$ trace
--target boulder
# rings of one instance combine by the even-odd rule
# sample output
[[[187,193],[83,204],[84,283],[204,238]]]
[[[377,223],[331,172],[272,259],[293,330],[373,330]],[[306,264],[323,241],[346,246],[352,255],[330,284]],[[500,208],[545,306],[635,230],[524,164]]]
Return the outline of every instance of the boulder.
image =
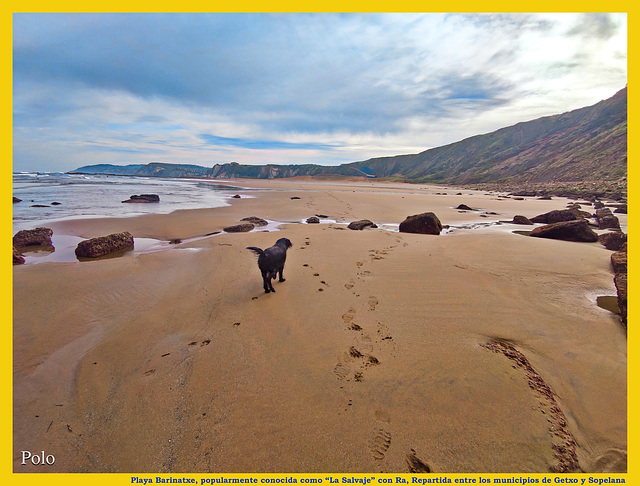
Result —
[[[261,218],[253,216],[249,217],[248,217],[241,219],[241,221],[245,221],[252,224],[256,226],[264,226],[268,225],[268,221],[265,220]]]
[[[602,208],[597,210],[595,215],[598,225],[598,229],[620,229],[619,219],[615,216],[613,214],[609,208]]]
[[[224,231],[229,233],[240,232],[248,232],[254,229],[254,224],[250,223],[244,223],[236,225],[235,225],[224,228]]]
[[[79,243],[75,251],[76,256],[82,258],[96,258],[107,255],[114,252],[127,249],[133,249],[134,245],[134,237],[128,232],[122,232],[85,240]]]
[[[24,258],[18,250],[13,245],[13,265],[19,264],[23,264],[25,263],[25,259]]]
[[[154,194],[142,194],[140,195],[133,195],[127,200],[121,202],[123,203],[159,203],[160,199],[158,195]]]
[[[377,225],[372,222],[372,221],[364,219],[365,220],[360,220],[351,222],[347,227],[348,229],[355,230],[362,230],[369,227],[372,228],[377,228]]]
[[[614,231],[616,232],[610,232],[599,235],[599,242],[603,245],[609,250],[615,251],[619,251],[627,240],[627,235],[621,232]]]
[[[241,198],[241,196],[237,194],[233,196],[232,197],[232,198],[236,198],[237,199]]]
[[[627,214],[627,205],[625,204],[623,205],[619,205],[613,212],[613,213],[622,214]]]
[[[428,234],[439,235],[442,230],[442,224],[436,215],[432,212],[426,212],[420,214],[409,216],[400,224],[399,229],[400,232],[411,233]]]
[[[604,203],[603,203],[600,201],[597,200],[593,203],[593,207],[596,209],[600,209],[605,207]]]
[[[306,220],[306,223],[311,224],[318,224],[320,223],[320,219],[314,215]]]
[[[627,273],[627,256],[626,245],[624,248],[616,252],[611,255],[611,263],[613,270],[615,274],[622,273]]]
[[[54,206],[57,206],[62,204],[62,203],[55,201],[50,203],[52,204],[50,205]]]
[[[539,223],[548,224],[566,221],[572,221],[576,220],[583,219],[584,215],[576,208],[560,210],[554,210],[547,213],[542,214],[530,219],[534,223]]]
[[[460,205],[456,207],[456,209],[461,210],[466,210],[473,211],[474,209],[464,204],[460,204]]]
[[[616,287],[617,291],[617,297],[618,305],[620,312],[620,317],[622,322],[626,328],[627,322],[627,273],[619,273],[614,276],[614,283]]]
[[[21,202],[22,200],[14,196],[13,197],[13,202],[14,204],[17,203]]]
[[[515,215],[512,221],[512,224],[527,225],[533,225],[534,223],[526,217],[521,215]]]
[[[626,328],[627,322],[627,254],[626,243],[624,243],[619,251],[616,252],[611,255],[611,262],[614,272],[614,281],[617,291],[617,297],[621,320]]]
[[[533,229],[529,236],[579,242],[594,242],[598,241],[598,235],[590,228],[587,220],[582,219],[575,221],[566,221],[549,224]]]
[[[48,246],[53,247],[52,238],[53,231],[51,229],[43,227],[39,227],[31,230],[20,230],[13,238],[13,244],[18,250],[30,246]]]

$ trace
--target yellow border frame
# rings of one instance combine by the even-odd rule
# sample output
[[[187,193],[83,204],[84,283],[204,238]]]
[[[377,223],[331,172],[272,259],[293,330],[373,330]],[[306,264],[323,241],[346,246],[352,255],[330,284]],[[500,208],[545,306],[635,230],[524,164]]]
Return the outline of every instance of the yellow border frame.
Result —
[[[12,428],[12,267],[9,261],[9,243],[12,233],[10,195],[12,188],[12,15],[18,12],[141,12],[149,11],[176,12],[340,12],[418,12],[423,11],[507,12],[518,6],[529,12],[627,12],[629,52],[637,45],[636,16],[631,2],[556,2],[546,1],[521,5],[499,1],[481,3],[459,2],[453,5],[443,3],[433,4],[407,0],[390,4],[379,2],[351,1],[347,3],[331,1],[301,3],[279,0],[267,3],[251,1],[240,5],[203,2],[173,3],[165,2],[132,2],[114,1],[107,4],[26,2],[21,5],[10,5],[2,14],[2,64],[5,69],[4,93],[2,97],[3,147],[6,162],[2,164],[1,191],[6,193],[2,207],[2,233],[6,236],[0,240],[0,254],[8,255],[2,269],[2,340],[4,344],[0,359],[2,382],[8,391],[2,405],[2,444],[0,456],[0,476],[11,483],[38,484],[44,481],[64,484],[94,482],[98,484],[132,484],[132,477],[151,478],[155,481],[155,477],[196,478],[199,485],[201,478],[221,477],[230,478],[253,477],[259,481],[264,478],[296,478],[299,484],[302,479],[322,479],[323,484],[329,484],[326,478],[331,477],[340,483],[343,476],[358,478],[376,478],[369,484],[376,485],[378,479],[404,477],[409,485],[412,474],[161,474],[35,474],[13,473]],[[456,479],[473,478],[529,478],[555,485],[557,478],[578,479],[578,486],[586,478],[585,484],[589,485],[589,478],[623,478],[627,484],[636,484],[640,480],[634,481],[638,474],[635,452],[638,435],[638,415],[632,414],[638,395],[638,367],[634,352],[636,347],[634,335],[636,319],[636,307],[631,303],[628,315],[628,341],[633,344],[628,355],[628,472],[624,474],[575,474],[559,475],[538,473],[534,474],[434,474],[430,477],[448,477],[454,485]],[[633,82],[629,82],[629,105],[628,153],[630,161],[634,160],[636,143],[632,135],[635,119],[636,107]],[[628,163],[629,186],[628,191],[629,206],[636,209],[637,166]],[[629,278],[629,300],[634,301],[636,293],[634,277]],[[636,219],[633,210],[628,217],[630,232],[635,235]],[[635,68],[630,55],[628,79],[633,80]],[[629,260],[629,273],[636,275],[635,258]],[[634,236],[629,241],[630,248],[634,247]]]

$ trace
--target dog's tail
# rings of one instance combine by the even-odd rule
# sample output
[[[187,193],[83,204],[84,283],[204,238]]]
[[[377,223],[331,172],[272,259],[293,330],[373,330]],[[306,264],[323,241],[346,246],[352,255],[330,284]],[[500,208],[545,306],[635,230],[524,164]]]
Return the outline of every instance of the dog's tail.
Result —
[[[261,255],[265,252],[261,249],[256,247],[246,247],[246,249],[250,250],[257,254],[257,255]]]

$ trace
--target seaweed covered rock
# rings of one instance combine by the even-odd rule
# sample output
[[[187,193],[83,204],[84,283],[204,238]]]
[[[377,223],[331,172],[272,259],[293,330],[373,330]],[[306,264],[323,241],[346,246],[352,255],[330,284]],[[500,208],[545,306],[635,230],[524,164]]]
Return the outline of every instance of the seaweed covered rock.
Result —
[[[595,215],[598,225],[598,229],[620,229],[619,219],[614,215],[609,208],[603,208],[597,209]]]
[[[251,217],[242,218],[241,221],[245,221],[254,225],[255,226],[264,226],[268,225],[268,221],[264,220],[264,219],[254,216],[249,216]]]
[[[122,232],[85,240],[79,243],[75,251],[76,256],[80,258],[96,258],[107,255],[114,252],[127,249],[133,249],[134,245],[134,237],[128,232]]]
[[[626,242],[627,240],[627,235],[621,232],[617,231],[613,231],[599,235],[599,239],[600,243],[610,250],[615,251],[619,251]]]
[[[620,317],[622,322],[626,328],[627,322],[627,246],[625,242],[620,250],[611,255],[611,261],[614,272],[614,281],[617,291],[618,306],[620,310]]]
[[[53,247],[52,239],[53,231],[49,228],[41,227],[29,230],[20,230],[13,238],[13,246],[19,250],[29,246],[44,246]]]
[[[251,223],[243,223],[241,224],[235,225],[227,227],[224,228],[224,231],[229,233],[244,232],[248,232],[254,229],[255,225]]]

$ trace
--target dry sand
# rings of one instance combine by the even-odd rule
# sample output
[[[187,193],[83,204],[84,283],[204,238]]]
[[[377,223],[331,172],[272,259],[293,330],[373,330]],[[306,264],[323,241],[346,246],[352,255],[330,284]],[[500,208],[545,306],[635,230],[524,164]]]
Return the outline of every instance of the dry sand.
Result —
[[[597,295],[615,295],[609,251],[600,245],[539,239],[513,234],[514,225],[458,230],[438,236],[406,234],[380,229],[350,231],[342,224],[299,224],[318,212],[342,223],[365,218],[395,225],[411,214],[433,210],[446,225],[511,219],[516,213],[530,217],[566,206],[567,200],[503,199],[477,192],[412,185],[243,181],[243,185],[272,189],[235,200],[230,207],[134,217],[60,222],[52,225],[55,233],[89,237],[127,230],[137,237],[185,240],[211,233],[250,215],[287,223],[279,231],[223,234],[183,242],[163,251],[130,253],[121,257],[91,262],[45,263],[14,267],[14,472],[410,472],[546,472],[578,460],[581,471],[626,471],[626,334],[617,316],[596,306]],[[264,294],[255,256],[245,246],[269,247],[281,236],[293,241],[285,269],[286,282],[275,282],[276,294]],[[55,455],[53,467],[22,466],[18,455],[23,449]],[[453,208],[462,203],[498,214],[483,218],[480,211],[462,213]]]

